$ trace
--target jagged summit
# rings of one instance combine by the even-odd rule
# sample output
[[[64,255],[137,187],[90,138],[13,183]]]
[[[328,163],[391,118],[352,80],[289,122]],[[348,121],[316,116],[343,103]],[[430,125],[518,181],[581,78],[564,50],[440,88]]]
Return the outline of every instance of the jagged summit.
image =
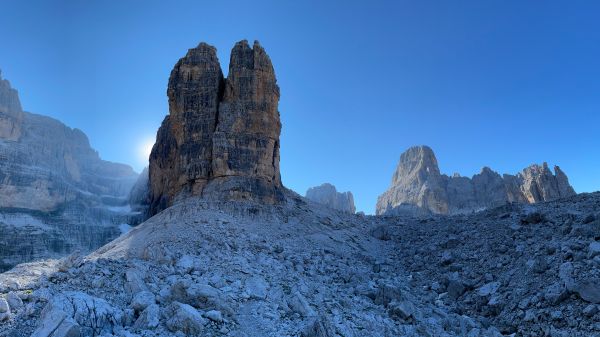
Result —
[[[393,176],[390,189],[380,196],[377,203],[377,214],[393,213],[406,208],[416,207],[421,210],[440,214],[468,212],[501,205],[508,202],[515,202],[532,203],[552,200],[574,195],[575,191],[569,184],[567,176],[556,166],[553,175],[546,162],[542,166],[535,164],[528,167],[516,175],[506,174],[502,176],[487,166],[483,167],[480,173],[475,175],[471,178],[463,177],[456,173],[450,177],[440,173],[437,160],[431,148],[427,146],[416,146],[410,148],[402,154],[397,168]]]
[[[0,140],[18,141],[21,135],[23,112],[17,89],[12,88],[10,82],[2,78],[2,73],[0,69]]]
[[[338,192],[335,186],[329,183],[324,183],[319,186],[309,188],[306,193],[306,198],[334,209],[353,214],[356,210],[354,203],[354,198],[352,192]]]
[[[224,78],[214,47],[203,42],[188,51],[185,57],[178,61],[171,73],[168,86],[169,112],[158,131],[156,143],[150,156],[149,176],[150,184],[150,213],[154,214],[172,204],[176,199],[191,195],[199,195],[219,199],[255,199],[270,203],[280,202],[283,197],[279,166],[279,138],[281,127],[278,108],[279,92],[272,64],[264,49],[256,41],[251,49],[246,40],[236,43],[231,52],[228,77]]]

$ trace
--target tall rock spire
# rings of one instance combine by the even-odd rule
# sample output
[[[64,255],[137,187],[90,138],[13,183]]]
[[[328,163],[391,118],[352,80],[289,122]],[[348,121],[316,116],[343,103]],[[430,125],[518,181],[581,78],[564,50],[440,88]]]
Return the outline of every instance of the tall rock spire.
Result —
[[[151,215],[169,206],[179,197],[190,195],[201,195],[208,198],[225,199],[248,199],[271,203],[282,201],[282,188],[279,170],[279,138],[281,127],[278,108],[279,92],[272,64],[264,49],[256,41],[251,49],[246,40],[237,43],[232,50],[228,78],[224,80],[216,53],[216,49],[204,43],[189,51],[174,67],[169,81],[168,92],[170,113],[165,119],[157,135],[157,141],[150,158]]]

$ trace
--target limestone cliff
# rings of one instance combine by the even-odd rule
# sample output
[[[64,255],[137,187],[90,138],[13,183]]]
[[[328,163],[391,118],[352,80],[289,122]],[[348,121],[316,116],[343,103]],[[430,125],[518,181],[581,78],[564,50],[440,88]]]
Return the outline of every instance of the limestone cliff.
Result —
[[[306,191],[306,198],[334,209],[349,213],[355,213],[356,209],[354,203],[354,199],[351,192],[338,192],[334,185],[327,183],[322,184],[322,185],[310,188]]]
[[[168,85],[169,111],[157,133],[157,140],[150,156],[149,176],[150,192],[150,213],[154,214],[171,205],[176,199],[191,195],[198,195],[218,199],[251,199],[274,204],[283,198],[279,167],[279,138],[281,127],[278,108],[279,92],[272,64],[264,49],[256,41],[251,49],[246,40],[236,43],[231,53],[228,76],[224,78],[214,47],[201,43],[178,61],[171,73]]]
[[[553,174],[545,162],[542,166],[534,165],[526,168],[516,175],[500,175],[487,167],[471,178],[462,177],[457,174],[451,177],[441,174],[433,151],[428,146],[417,146],[409,149],[402,154],[396,171],[393,176],[391,186],[388,190],[378,198],[376,209],[377,214],[393,214],[415,207],[419,210],[439,214],[448,214],[469,212],[497,206],[510,202],[534,203],[553,200],[574,195],[575,191],[569,184],[567,176],[556,166]]]
[[[88,251],[119,235],[119,224],[128,222],[126,197],[137,176],[130,166],[101,160],[97,152],[91,148],[87,137],[81,130],[69,128],[55,119],[22,111],[17,92],[6,80],[0,80],[0,270],[18,263],[34,259],[68,254],[75,249]]]
[[[11,87],[9,81],[2,79],[2,75],[0,70],[0,140],[6,140],[15,141],[19,139],[21,134],[21,128],[23,113],[17,91]]]

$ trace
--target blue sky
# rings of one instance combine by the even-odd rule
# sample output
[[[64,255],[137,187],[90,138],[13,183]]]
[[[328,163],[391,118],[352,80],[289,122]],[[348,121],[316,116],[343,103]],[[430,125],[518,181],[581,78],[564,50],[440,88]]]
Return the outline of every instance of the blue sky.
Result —
[[[29,1],[3,0],[0,4],[0,68],[20,93],[25,110],[58,118],[66,124],[83,130],[104,159],[132,164],[139,171],[145,165],[141,150],[154,136],[167,111],[166,89],[169,73],[176,61],[202,40],[217,47],[223,69],[227,69],[230,50],[238,39],[259,40],[272,58],[281,90],[281,169],[284,184],[302,194],[311,186],[330,181],[342,191],[353,191],[358,209],[372,213],[378,195],[387,189],[401,152],[412,145],[427,144],[435,150],[442,172],[473,175],[486,165],[502,173],[515,173],[535,161],[561,165],[578,192],[600,190],[600,19],[600,4],[592,1],[163,1]]]

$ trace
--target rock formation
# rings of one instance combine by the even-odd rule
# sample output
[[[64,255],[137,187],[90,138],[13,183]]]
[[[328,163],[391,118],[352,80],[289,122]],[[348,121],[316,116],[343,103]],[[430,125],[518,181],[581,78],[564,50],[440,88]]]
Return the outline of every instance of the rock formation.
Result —
[[[66,254],[75,249],[90,251],[120,234],[118,225],[127,222],[126,197],[137,176],[130,166],[101,160],[97,152],[91,148],[87,136],[80,130],[70,128],[52,118],[24,112],[21,108],[17,91],[11,88],[8,81],[0,80],[0,270],[18,263],[40,258]]]
[[[306,193],[306,198],[334,209],[349,213],[355,213],[356,209],[354,203],[354,199],[351,192],[337,192],[336,187],[328,183],[325,183],[320,186],[309,188]]]
[[[282,200],[282,187],[279,170],[279,138],[281,127],[278,110],[279,90],[270,59],[257,41],[251,49],[246,40],[236,43],[231,53],[228,78],[224,79],[214,47],[201,43],[178,61],[171,73],[168,85],[169,111],[157,133],[157,140],[150,157],[149,177],[150,183],[150,213],[154,214],[170,205],[178,198],[193,195],[200,195],[217,199],[254,199],[273,204]]]
[[[377,214],[391,214],[409,210],[414,211],[415,206],[418,210],[437,214],[460,213],[469,212],[497,206],[510,202],[534,203],[553,200],[574,195],[575,191],[569,184],[567,176],[556,165],[553,174],[545,162],[542,166],[532,165],[516,175],[500,175],[487,167],[470,179],[456,174],[451,177],[441,174],[433,151],[428,146],[417,146],[409,149],[402,154],[396,171],[393,176],[390,189],[378,198],[376,210]]]
[[[21,132],[21,125],[23,117],[23,113],[17,91],[11,87],[9,81],[2,79],[2,75],[0,70],[0,140],[4,140],[15,141],[19,139]]]

